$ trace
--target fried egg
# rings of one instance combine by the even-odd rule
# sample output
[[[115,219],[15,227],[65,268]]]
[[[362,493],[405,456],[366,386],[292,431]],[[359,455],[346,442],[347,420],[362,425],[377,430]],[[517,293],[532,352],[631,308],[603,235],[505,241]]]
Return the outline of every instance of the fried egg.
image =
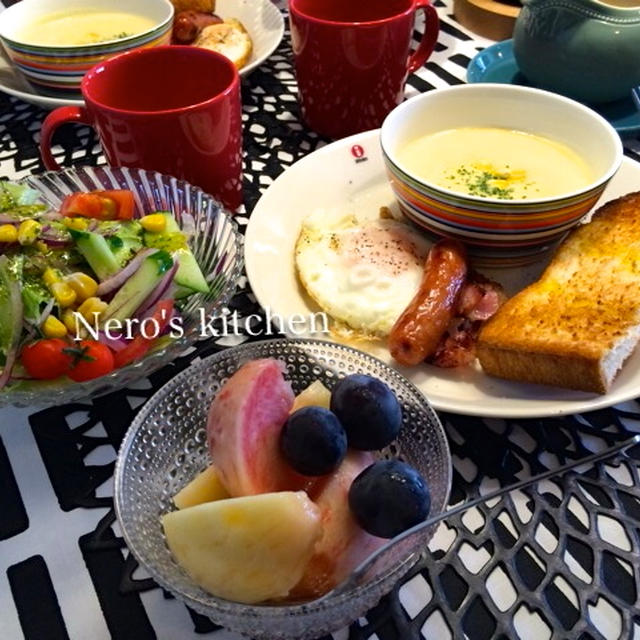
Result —
[[[327,222],[326,216],[313,215],[305,219],[296,246],[295,259],[298,276],[306,291],[329,316],[366,336],[385,337],[389,334],[396,320],[408,305],[419,288],[429,244],[418,232],[406,224],[392,219],[378,219],[359,221],[353,216]]]

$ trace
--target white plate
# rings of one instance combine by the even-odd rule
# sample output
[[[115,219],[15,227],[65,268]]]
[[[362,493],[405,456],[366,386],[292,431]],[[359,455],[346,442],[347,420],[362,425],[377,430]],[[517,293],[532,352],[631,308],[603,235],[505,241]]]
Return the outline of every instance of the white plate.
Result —
[[[302,220],[311,213],[324,212],[328,215],[348,213],[363,217],[376,217],[382,205],[398,211],[386,178],[379,145],[379,131],[371,131],[338,141],[314,152],[289,168],[268,188],[252,212],[245,237],[245,260],[247,273],[258,302],[266,309],[285,318],[298,314],[308,315],[319,310],[305,295],[296,278],[294,263],[294,248]],[[596,395],[544,386],[509,382],[485,375],[479,367],[462,369],[440,369],[426,364],[410,369],[395,366],[425,393],[436,409],[488,417],[539,417],[578,413],[605,407],[640,396],[640,348],[625,365],[608,395]],[[621,168],[608,187],[601,202],[640,189],[640,164],[625,158]],[[536,279],[544,265],[539,264],[529,268],[484,272],[502,283],[510,294]],[[393,363],[386,348],[379,346],[366,349],[385,362]]]
[[[248,62],[239,72],[241,76],[245,76],[266,60],[278,46],[284,34],[284,18],[279,9],[269,0],[216,0],[216,13],[224,18],[234,17],[241,21],[250,35],[253,43],[253,52]],[[81,97],[53,97],[39,93],[21,76],[2,52],[0,59],[0,91],[46,109],[52,109],[62,106],[82,106],[84,102]]]

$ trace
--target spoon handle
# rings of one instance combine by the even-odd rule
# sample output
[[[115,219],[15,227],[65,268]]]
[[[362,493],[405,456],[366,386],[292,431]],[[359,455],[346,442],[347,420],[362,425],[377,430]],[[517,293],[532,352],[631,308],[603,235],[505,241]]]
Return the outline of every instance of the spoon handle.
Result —
[[[398,535],[370,555],[350,574],[348,578],[317,600],[322,600],[339,595],[356,587],[361,580],[379,559],[401,544],[408,538],[422,532],[426,528],[464,512],[474,507],[517,490],[533,485],[541,481],[561,474],[581,466],[603,460],[632,446],[640,443],[640,435],[635,435],[631,439],[621,442],[606,450],[572,462],[558,469],[549,470],[476,498],[431,517]]]

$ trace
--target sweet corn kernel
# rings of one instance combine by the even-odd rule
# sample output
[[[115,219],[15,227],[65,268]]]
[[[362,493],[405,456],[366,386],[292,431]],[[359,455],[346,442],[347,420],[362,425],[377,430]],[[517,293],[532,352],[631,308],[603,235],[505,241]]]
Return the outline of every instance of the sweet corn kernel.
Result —
[[[43,273],[42,278],[45,284],[50,288],[55,283],[61,281],[61,276],[58,270],[51,267],[47,267]]]
[[[76,272],[66,277],[65,281],[76,293],[78,302],[81,302],[95,295],[98,288],[98,283],[92,278],[86,274],[81,272]]]
[[[29,219],[24,221],[19,225],[17,234],[18,242],[22,245],[28,245],[32,244],[37,240],[41,227],[40,223],[31,219]]]
[[[4,224],[0,226],[0,242],[13,243],[17,241],[18,237],[18,232],[15,226],[11,224]]]
[[[65,326],[68,332],[75,334],[77,330],[75,313],[74,309],[66,308],[61,315],[61,319]]]
[[[87,219],[80,217],[65,217],[63,220],[63,224],[69,228],[80,231],[84,231],[88,228],[89,222]]]
[[[79,306],[77,310],[88,322],[94,322],[95,319],[94,314],[98,313],[98,317],[107,308],[108,304],[97,297],[90,297]]]
[[[75,303],[77,296],[75,291],[65,282],[55,282],[49,286],[49,288],[57,303],[64,308],[69,307]]]
[[[147,231],[158,233],[164,232],[166,228],[166,219],[164,215],[160,214],[150,214],[144,216],[140,219],[140,223],[143,228]]]
[[[61,338],[67,335],[67,327],[59,320],[55,316],[49,315],[42,325],[41,329],[46,338]]]

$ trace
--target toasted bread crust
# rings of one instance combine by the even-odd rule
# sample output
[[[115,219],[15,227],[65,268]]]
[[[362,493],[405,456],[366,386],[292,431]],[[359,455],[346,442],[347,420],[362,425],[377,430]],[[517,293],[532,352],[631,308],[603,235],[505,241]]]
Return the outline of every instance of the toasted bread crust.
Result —
[[[238,20],[234,18],[228,18],[219,24],[215,24],[205,27],[196,39],[193,44],[198,47],[207,48],[219,52],[227,57],[233,62],[237,69],[241,69],[249,61],[253,48],[252,40],[243,24]]]
[[[575,229],[562,244],[540,279],[511,298],[483,328],[479,336],[478,357],[483,368],[488,374],[513,380],[542,383],[601,393],[606,392],[620,367],[633,350],[640,334],[640,192],[628,195],[606,204],[597,211],[590,222]]]
[[[182,11],[191,10],[206,13],[213,13],[215,10],[215,0],[170,0],[174,7],[176,14]]]
[[[493,346],[488,346],[484,343],[478,345],[476,352],[485,373],[497,377],[524,382],[552,385],[572,389],[597,393],[603,393],[607,392],[606,380],[602,373],[599,362],[577,357],[511,350]]]

